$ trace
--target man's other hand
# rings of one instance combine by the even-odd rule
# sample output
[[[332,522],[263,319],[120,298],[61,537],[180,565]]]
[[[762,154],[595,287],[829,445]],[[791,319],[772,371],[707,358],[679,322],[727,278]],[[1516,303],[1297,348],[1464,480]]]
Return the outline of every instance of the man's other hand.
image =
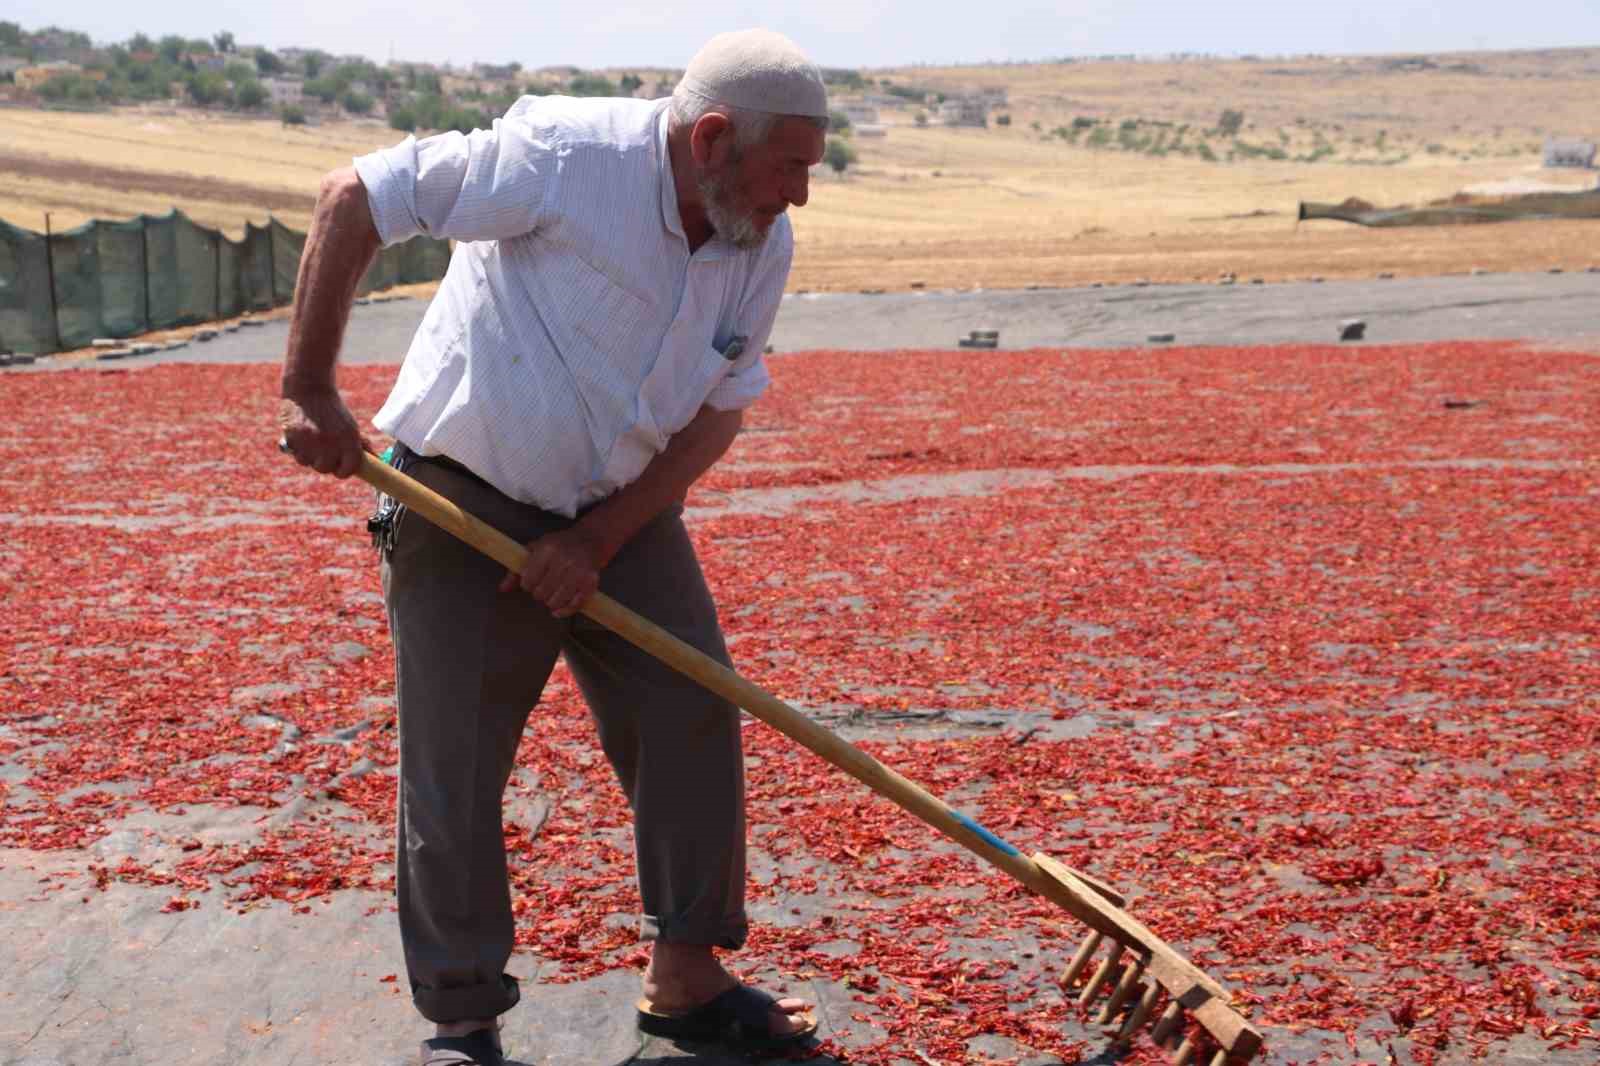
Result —
[[[286,392],[280,404],[279,423],[282,445],[298,462],[322,473],[347,478],[359,469],[363,452],[372,450],[336,389],[330,386]]]
[[[583,527],[574,527],[547,535],[527,544],[528,557],[520,573],[509,571],[500,586],[501,592],[511,592],[519,587],[547,606],[556,617],[569,617],[598,589],[603,548]]]

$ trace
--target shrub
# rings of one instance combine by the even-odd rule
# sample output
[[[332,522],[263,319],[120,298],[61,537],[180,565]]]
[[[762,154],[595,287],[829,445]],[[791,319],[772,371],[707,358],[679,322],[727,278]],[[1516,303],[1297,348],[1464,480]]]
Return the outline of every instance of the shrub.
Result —
[[[407,106],[403,105],[390,111],[388,118],[389,126],[398,131],[410,133],[415,131],[417,127],[417,115]]]
[[[373,98],[366,94],[351,90],[345,92],[340,99],[341,104],[346,111],[353,114],[364,115],[370,112],[374,104]]]
[[[1083,130],[1093,128],[1099,123],[1096,119],[1085,116],[1078,116],[1074,118],[1072,126],[1077,130]]]
[[[305,125],[307,120],[304,110],[296,105],[285,105],[280,108],[279,114],[280,120],[285,126],[296,125]]]
[[[828,129],[833,132],[846,133],[851,129],[852,124],[848,116],[843,111],[830,110],[828,117]]]
[[[825,85],[839,85],[851,90],[860,90],[865,88],[866,83],[858,71],[853,69],[837,68],[822,68],[821,72]]]
[[[251,110],[259,108],[265,103],[268,97],[267,90],[256,80],[251,79],[240,82],[235,88],[235,103],[240,109]]]
[[[857,161],[858,157],[856,150],[846,141],[841,138],[828,138],[822,161],[837,173],[842,174],[849,166]]]
[[[330,104],[337,100],[342,88],[339,82],[331,76],[310,79],[304,82],[303,91],[305,95],[314,97],[326,104]]]
[[[568,86],[569,95],[580,97],[609,97],[617,95],[616,86],[607,78],[597,75],[578,75],[571,79]]]
[[[1221,114],[1218,120],[1217,129],[1225,137],[1235,137],[1244,125],[1244,114],[1240,111],[1226,108]]]
[[[996,116],[995,120],[996,126],[1010,126],[1012,122],[1011,114],[1001,114]]]
[[[232,91],[228,83],[222,75],[211,71],[201,71],[191,75],[187,83],[188,94],[195,103],[203,107],[218,103],[231,103]]]

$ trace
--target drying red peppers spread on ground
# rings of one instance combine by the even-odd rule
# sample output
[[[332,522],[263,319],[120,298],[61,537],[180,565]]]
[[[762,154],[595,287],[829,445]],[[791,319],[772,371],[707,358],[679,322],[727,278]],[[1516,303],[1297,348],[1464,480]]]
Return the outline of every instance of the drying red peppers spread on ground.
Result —
[[[1043,849],[1128,891],[1131,911],[1231,988],[1271,1044],[1319,1037],[1328,1061],[1493,1061],[1508,1048],[1600,1051],[1600,356],[1473,342],[1402,347],[1086,352],[804,354],[773,357],[774,384],[730,456],[691,495],[693,529],[740,669],[1027,850]],[[313,905],[335,891],[366,891],[387,907],[395,759],[392,666],[361,486],[312,476],[272,450],[275,367],[171,367],[9,376],[0,460],[1,587],[7,612],[0,644],[0,846],[83,853],[77,888],[121,880],[162,886],[168,909]],[[826,1048],[848,1062],[976,1061],[980,1045],[1073,1061],[1095,1050],[1055,983],[1083,929],[782,737],[755,723],[747,730],[754,934],[743,956],[801,991],[808,975],[845,982],[855,1001]],[[526,736],[506,824],[523,947],[572,980],[636,962],[629,818],[571,683],[559,671]],[[170,861],[99,863],[84,849],[109,833],[158,824],[171,837]],[[199,806],[238,808],[246,832],[190,838],[171,830]],[[374,411],[394,370],[354,367],[342,379],[357,412]],[[1146,1041],[1128,1061],[1156,1060]]]

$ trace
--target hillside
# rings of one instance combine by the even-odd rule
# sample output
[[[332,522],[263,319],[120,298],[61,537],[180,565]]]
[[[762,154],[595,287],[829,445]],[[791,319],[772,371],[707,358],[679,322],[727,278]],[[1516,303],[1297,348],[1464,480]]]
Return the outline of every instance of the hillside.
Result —
[[[1586,92],[1600,68],[1600,48],[1556,52],[1249,61],[1097,62],[867,71],[862,92],[835,92],[838,103],[878,99],[884,136],[854,135],[859,161],[841,177],[819,169],[810,206],[793,214],[800,241],[792,287],[814,289],[1055,285],[1104,281],[1212,279],[1225,271],[1248,277],[1360,276],[1379,271],[1436,274],[1471,269],[1577,269],[1589,265],[1596,227],[1593,223],[1526,223],[1373,233],[1333,222],[1294,224],[1299,200],[1338,202],[1352,196],[1379,205],[1425,202],[1483,186],[1594,186],[1595,172],[1543,170],[1539,151],[1546,135],[1592,135]],[[271,212],[296,228],[306,225],[318,178],[326,170],[402,135],[372,119],[289,128],[276,121],[154,106],[90,114],[0,108],[0,218],[39,230],[48,210],[54,226],[180,206],[200,221],[233,232]],[[888,94],[890,88],[956,95],[987,88],[1005,99],[989,109],[988,129],[916,125],[935,108]],[[1239,114],[1237,132],[1218,129],[1224,110]]]

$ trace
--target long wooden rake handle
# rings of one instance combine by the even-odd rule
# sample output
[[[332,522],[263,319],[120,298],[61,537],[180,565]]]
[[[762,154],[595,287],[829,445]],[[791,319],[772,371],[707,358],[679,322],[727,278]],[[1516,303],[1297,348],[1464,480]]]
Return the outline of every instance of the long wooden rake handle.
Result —
[[[1135,946],[1157,938],[1119,908],[1125,901],[1114,889],[1041,853],[1031,858],[963,814],[755,684],[602,593],[595,592],[579,611],[797,742],[1063,909],[1098,933]],[[508,536],[367,452],[357,473],[360,478],[513,571],[521,571],[527,550]],[[1152,971],[1164,964],[1170,974],[1155,974],[1177,999],[1188,991],[1191,1011],[1207,1002],[1226,1008],[1227,993],[1202,972],[1168,949],[1172,959],[1152,960]]]
[[[783,701],[599,591],[583,603],[581,613],[762,720],[1038,892],[1048,895],[1052,879],[1017,849],[858,748],[829,731]],[[528,554],[523,546],[434,491],[367,453],[357,476],[513,571],[520,571]],[[1085,901],[1068,907],[1081,921],[1109,935],[1117,935],[1097,909]],[[1107,886],[1098,890],[1120,907],[1123,898]],[[1097,884],[1078,870],[1074,875],[1092,885]]]

